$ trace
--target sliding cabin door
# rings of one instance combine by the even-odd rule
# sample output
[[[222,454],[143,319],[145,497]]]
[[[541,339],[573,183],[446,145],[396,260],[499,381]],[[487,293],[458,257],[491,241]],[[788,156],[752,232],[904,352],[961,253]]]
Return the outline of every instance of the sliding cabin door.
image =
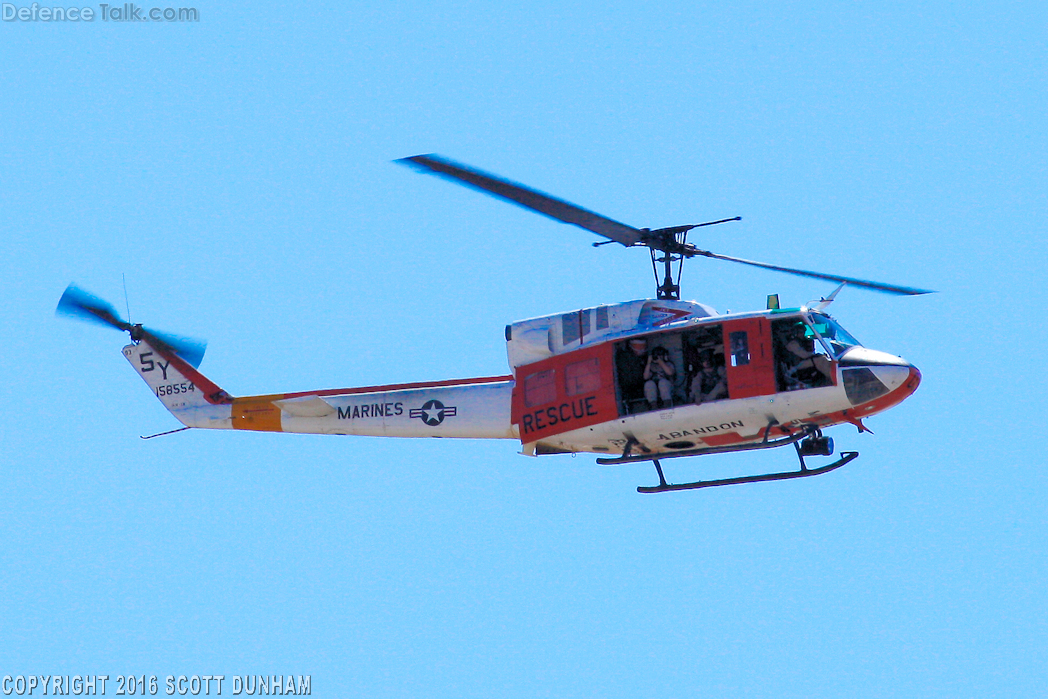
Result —
[[[512,420],[518,427],[522,443],[526,444],[566,432],[617,418],[618,414],[613,369],[612,343],[607,343],[555,356],[517,368],[512,401]]]
[[[727,375],[729,396],[734,399],[772,394],[776,393],[776,385],[770,326],[768,319],[761,317],[726,321],[723,326],[725,354],[725,367]]]

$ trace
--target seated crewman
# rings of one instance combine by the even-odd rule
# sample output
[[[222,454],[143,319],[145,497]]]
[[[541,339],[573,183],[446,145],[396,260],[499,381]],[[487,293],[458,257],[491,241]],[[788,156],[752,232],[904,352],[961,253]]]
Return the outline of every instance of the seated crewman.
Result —
[[[676,371],[667,349],[661,346],[653,349],[648,358],[643,375],[645,399],[653,406],[665,407],[672,404],[673,379]]]
[[[693,378],[691,384],[691,395],[695,405],[720,400],[728,397],[724,367],[715,367],[712,352],[708,350],[701,354],[699,359],[700,369]]]
[[[787,341],[784,346],[792,366],[789,372],[812,387],[817,383],[824,383],[823,379],[832,383],[833,377],[833,364],[829,357],[815,352],[816,346],[814,338],[806,336],[805,326],[801,323],[797,323],[791,330]]]
[[[624,404],[624,409],[628,409],[632,402],[643,399],[645,395],[645,379],[644,375],[648,364],[647,341],[643,338],[632,338],[624,347],[620,347],[616,355],[616,366],[621,397]],[[650,409],[649,405],[644,409]]]

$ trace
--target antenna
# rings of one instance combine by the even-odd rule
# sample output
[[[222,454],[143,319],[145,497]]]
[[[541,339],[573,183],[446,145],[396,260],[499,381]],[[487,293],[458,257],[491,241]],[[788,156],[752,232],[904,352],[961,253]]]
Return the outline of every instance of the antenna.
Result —
[[[132,319],[129,307],[128,295],[127,291],[126,282],[126,278],[123,272],[122,274],[122,282],[125,299],[125,305],[127,312],[128,323],[131,323]]]
[[[192,428],[188,426],[184,426],[184,427],[168,431],[147,436],[139,436],[143,440],[147,440],[162,436],[168,435],[191,429]]]

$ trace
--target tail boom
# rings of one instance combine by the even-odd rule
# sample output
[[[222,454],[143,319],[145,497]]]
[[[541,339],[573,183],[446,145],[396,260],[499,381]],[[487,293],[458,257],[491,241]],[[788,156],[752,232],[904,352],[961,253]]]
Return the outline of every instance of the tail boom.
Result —
[[[405,437],[488,438],[517,438],[517,432],[511,421],[512,376],[502,376],[240,397],[233,398],[176,354],[143,340],[124,348],[123,354],[169,411],[187,427],[277,432]]]
[[[233,402],[233,427],[240,429],[302,433],[402,437],[489,438],[516,438],[516,432],[509,419],[513,381],[510,375],[432,382],[328,390],[238,398]]]

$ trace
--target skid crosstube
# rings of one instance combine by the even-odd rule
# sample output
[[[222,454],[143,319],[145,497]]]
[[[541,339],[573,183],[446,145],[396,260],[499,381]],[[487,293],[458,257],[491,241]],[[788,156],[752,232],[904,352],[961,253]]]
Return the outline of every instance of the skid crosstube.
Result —
[[[852,451],[843,452],[837,461],[818,468],[810,469],[806,466],[800,441],[808,438],[821,439],[821,431],[815,426],[806,426],[794,433],[780,439],[770,440],[771,430],[776,423],[772,420],[765,431],[765,437],[761,442],[747,445],[694,449],[656,456],[649,454],[631,454],[632,448],[638,444],[631,434],[621,457],[612,458],[597,458],[599,464],[608,465],[651,461],[655,466],[660,482],[657,486],[638,486],[637,491],[641,493],[654,493],[697,489],[721,486],[809,477],[824,474],[843,466],[858,457],[860,453]],[[800,465],[800,470],[675,484],[670,484],[666,480],[660,463],[662,459],[767,449],[790,445],[794,445]],[[832,454],[832,439],[831,445],[825,455]]]
[[[631,437],[628,442],[622,456],[597,458],[597,463],[601,465],[611,465],[660,460],[664,459],[758,450],[769,449],[796,443],[809,436],[816,434],[816,428],[809,426],[795,433],[783,438],[769,441],[771,423],[763,441],[757,443],[733,446],[697,448],[662,454],[655,457],[649,454],[632,454],[631,449],[638,443]]]

